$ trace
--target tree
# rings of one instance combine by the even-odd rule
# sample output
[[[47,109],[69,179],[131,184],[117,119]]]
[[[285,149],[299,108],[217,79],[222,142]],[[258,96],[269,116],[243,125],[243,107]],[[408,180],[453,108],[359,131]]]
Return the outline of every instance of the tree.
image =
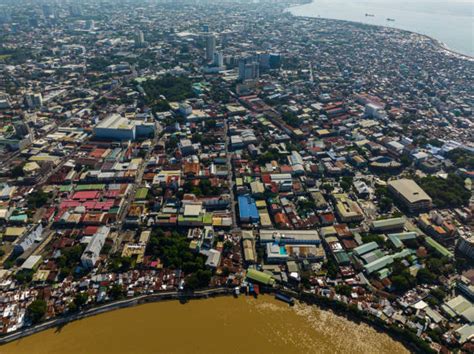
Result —
[[[461,168],[465,168],[469,170],[473,170],[474,168],[474,153],[471,152],[467,150],[459,149],[460,148],[449,151],[446,156],[454,163],[456,167]]]
[[[410,274],[408,270],[404,270],[400,275],[396,275],[392,277],[392,283],[396,288],[397,290],[401,291],[405,291],[415,286],[416,284],[416,279]]]
[[[370,234],[372,233],[368,234],[362,235],[362,241],[365,243],[376,242],[379,246],[383,246],[384,242],[384,238],[382,236],[375,234]]]
[[[228,240],[224,242],[223,249],[224,253],[228,253],[233,250],[234,245],[232,241]]]
[[[15,275],[15,280],[22,284],[31,282],[34,272],[33,270],[27,269],[20,269]]]
[[[421,188],[433,199],[433,203],[439,208],[458,207],[468,204],[472,194],[464,187],[464,180],[460,176],[453,174],[449,174],[447,178],[445,179],[434,176],[430,176],[419,179],[417,181]]]
[[[393,204],[393,200],[391,198],[383,196],[379,203],[380,210],[384,213],[389,212],[392,208]]]
[[[338,274],[339,269],[336,262],[331,258],[329,258],[326,265],[327,271],[327,276],[330,278],[336,278]]]
[[[46,204],[49,198],[49,194],[44,192],[40,190],[38,190],[28,195],[27,200],[28,207],[32,209],[35,208],[40,208]]]
[[[131,257],[115,257],[110,264],[110,267],[111,271],[116,272],[125,272],[129,270],[132,266],[133,265],[133,261]]]
[[[392,283],[398,290],[402,291],[407,290],[410,288],[408,280],[402,275],[397,275],[392,277]]]
[[[441,302],[443,301],[446,296],[446,292],[442,290],[442,289],[438,287],[430,290],[430,295],[434,297]]]
[[[123,287],[117,284],[115,284],[110,288],[109,292],[109,296],[114,300],[118,300],[123,298],[125,294],[125,292],[123,289]]]
[[[191,290],[195,290],[199,288],[203,288],[208,286],[211,279],[212,275],[211,271],[207,270],[198,270],[197,272],[192,274],[187,278],[186,283],[187,287]]]
[[[340,184],[341,187],[345,192],[349,192],[352,186],[353,181],[353,177],[348,176],[344,176],[341,181]]]
[[[60,255],[57,260],[57,263],[60,268],[62,277],[66,277],[66,276],[71,274],[73,269],[79,261],[85,247],[81,244],[66,248],[62,249],[61,256]]]
[[[88,298],[88,294],[86,293],[77,293],[73,301],[74,304],[79,311],[87,302]]]
[[[347,296],[351,296],[352,289],[350,286],[346,285],[338,285],[335,287],[335,291],[339,294]]]
[[[11,171],[11,176],[15,178],[21,177],[25,175],[24,174],[23,167],[20,165],[16,165]]]
[[[38,300],[35,300],[29,305],[27,309],[26,316],[30,319],[33,324],[35,324],[42,320],[45,314],[46,314],[47,306],[47,302],[41,299],[36,299]]]
[[[158,230],[153,233],[147,246],[146,253],[148,255],[155,259],[159,258],[165,267],[176,269],[180,268],[186,273],[193,273],[200,269],[204,269],[205,258],[202,255],[194,253],[189,250],[189,243],[185,236],[180,234],[177,232],[173,232],[170,236],[166,236],[161,230]]]
[[[400,160],[401,164],[405,167],[409,167],[410,166],[412,161],[411,160],[409,156],[405,154],[401,156]]]
[[[322,189],[327,193],[325,194],[329,194],[335,189],[333,188],[335,187],[330,184],[324,184],[321,186],[321,190]]]
[[[425,268],[423,268],[419,270],[416,277],[418,282],[418,283],[425,284],[433,284],[436,279],[436,275],[432,273],[432,272]]]

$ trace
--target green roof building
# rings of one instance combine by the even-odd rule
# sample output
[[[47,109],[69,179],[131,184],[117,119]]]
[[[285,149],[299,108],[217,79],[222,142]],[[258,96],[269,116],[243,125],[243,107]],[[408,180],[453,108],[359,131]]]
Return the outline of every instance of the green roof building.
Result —
[[[364,254],[372,251],[380,247],[378,245],[376,242],[372,241],[372,242],[367,243],[355,248],[354,248],[353,252],[358,256],[362,256]]]
[[[365,271],[369,274],[380,270],[393,263],[393,258],[391,255],[387,255],[372,262],[364,266]]]
[[[430,237],[426,237],[425,239],[427,244],[441,255],[445,257],[453,258],[453,254],[443,246]]]
[[[268,274],[254,269],[250,269],[247,271],[247,275],[246,275],[249,280],[252,280],[261,283],[265,285],[272,285],[275,283],[275,279],[269,274]]]

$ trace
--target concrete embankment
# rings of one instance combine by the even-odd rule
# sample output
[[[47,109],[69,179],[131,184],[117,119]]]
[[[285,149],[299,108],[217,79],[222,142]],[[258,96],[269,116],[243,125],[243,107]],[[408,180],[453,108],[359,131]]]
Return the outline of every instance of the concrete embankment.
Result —
[[[186,301],[190,299],[198,299],[232,294],[232,289],[226,288],[211,289],[196,291],[191,294],[186,294],[178,292],[164,292],[155,294],[145,295],[113,302],[85,310],[78,313],[68,315],[55,318],[41,323],[31,327],[25,328],[19,330],[0,337],[0,345],[2,345],[39,332],[52,328],[63,326],[70,322],[118,309],[130,307],[146,303],[169,300],[175,300]]]

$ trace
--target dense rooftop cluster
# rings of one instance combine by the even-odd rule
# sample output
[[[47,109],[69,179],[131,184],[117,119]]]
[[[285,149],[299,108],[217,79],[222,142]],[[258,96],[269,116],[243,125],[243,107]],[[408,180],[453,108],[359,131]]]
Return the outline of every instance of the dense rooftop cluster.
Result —
[[[436,350],[461,347],[472,351],[474,326],[474,254],[472,181],[474,177],[473,60],[444,50],[434,39],[398,30],[323,19],[296,18],[283,11],[289,2],[213,4],[196,5],[185,2],[75,2],[56,4],[21,1],[0,6],[0,221],[1,247],[0,294],[1,331],[7,333],[53,316],[77,312],[94,304],[163,291],[187,292],[206,287],[229,287],[258,293],[262,289],[292,289],[340,301],[393,325],[411,330]]]

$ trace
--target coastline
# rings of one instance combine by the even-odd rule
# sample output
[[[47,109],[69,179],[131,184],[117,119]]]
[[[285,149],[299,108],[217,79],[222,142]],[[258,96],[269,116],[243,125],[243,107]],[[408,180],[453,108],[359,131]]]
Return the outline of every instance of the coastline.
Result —
[[[370,26],[377,27],[382,29],[386,29],[395,30],[408,34],[412,35],[416,35],[430,41],[432,45],[442,52],[447,55],[455,56],[456,58],[474,62],[474,56],[472,56],[458,52],[455,50],[449,48],[446,44],[435,38],[428,35],[408,30],[402,29],[396,27],[392,27],[355,21],[351,20],[344,20],[325,17],[308,16],[298,15],[294,15],[290,10],[296,7],[305,5],[310,2],[303,2],[302,4],[289,6],[283,11],[293,16],[299,18],[310,20],[316,20],[320,19],[328,21],[335,21],[347,23],[352,24]]]

